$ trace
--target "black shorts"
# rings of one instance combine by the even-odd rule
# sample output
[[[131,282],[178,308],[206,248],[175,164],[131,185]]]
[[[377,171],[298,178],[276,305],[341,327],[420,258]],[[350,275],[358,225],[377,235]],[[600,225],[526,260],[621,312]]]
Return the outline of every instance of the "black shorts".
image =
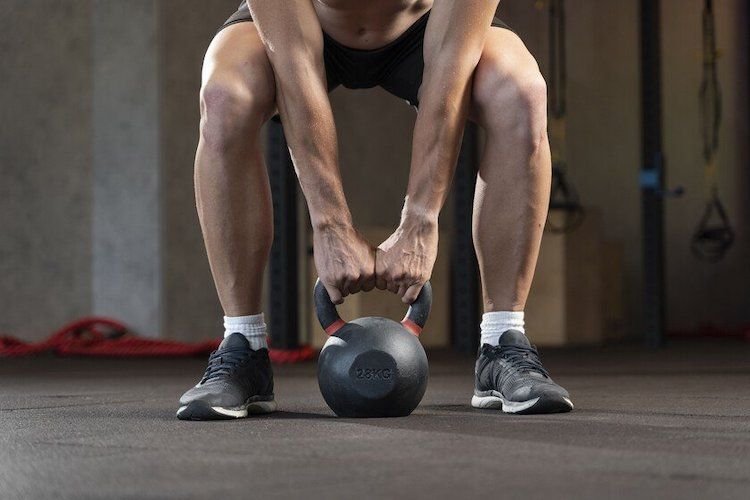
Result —
[[[418,106],[418,92],[422,82],[424,65],[423,52],[423,41],[429,14],[429,10],[396,39],[384,46],[373,50],[354,49],[343,45],[334,40],[324,32],[324,60],[329,92],[339,85],[352,89],[370,88],[380,86],[390,93],[405,100],[414,107]],[[224,23],[223,28],[236,23],[252,21],[247,2],[243,2],[238,10]],[[510,29],[505,23],[495,17],[492,22],[492,26],[501,28]]]

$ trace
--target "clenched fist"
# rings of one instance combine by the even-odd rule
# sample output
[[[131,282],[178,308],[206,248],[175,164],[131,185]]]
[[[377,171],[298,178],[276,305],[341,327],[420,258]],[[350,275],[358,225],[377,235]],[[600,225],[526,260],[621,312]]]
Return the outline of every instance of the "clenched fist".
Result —
[[[313,235],[314,249],[314,258],[319,277],[329,294],[331,301],[335,304],[343,304],[343,297],[361,291],[371,291],[375,286],[375,263],[374,250],[368,242],[351,225],[343,224],[341,225],[331,225],[315,230]]]
[[[438,240],[438,231],[437,220],[426,219],[414,220],[408,220],[403,221],[394,233],[377,248],[375,268],[376,285],[379,289],[388,290],[399,295],[404,303],[410,304],[415,301],[425,282],[430,279],[434,264],[437,256]]]

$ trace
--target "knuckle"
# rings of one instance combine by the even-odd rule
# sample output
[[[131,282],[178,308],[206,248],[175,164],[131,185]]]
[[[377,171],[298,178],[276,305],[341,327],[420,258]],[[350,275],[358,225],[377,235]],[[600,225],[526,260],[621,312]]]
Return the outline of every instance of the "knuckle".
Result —
[[[347,276],[346,272],[341,271],[337,271],[335,275],[335,282],[341,284],[339,283],[343,283],[346,280]]]

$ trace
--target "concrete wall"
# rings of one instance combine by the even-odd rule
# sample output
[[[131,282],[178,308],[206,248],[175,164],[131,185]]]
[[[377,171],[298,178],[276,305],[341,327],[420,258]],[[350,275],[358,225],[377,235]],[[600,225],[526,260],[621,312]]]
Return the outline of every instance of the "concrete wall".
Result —
[[[219,327],[219,309],[200,240],[192,192],[192,166],[197,136],[198,114],[197,97],[202,56],[217,28],[238,6],[237,0],[188,1],[120,0],[61,1],[35,0],[0,3],[0,47],[2,51],[0,107],[4,112],[0,130],[0,331],[31,340],[44,338],[66,321],[91,313],[119,317],[144,334],[192,338],[212,335]]]
[[[0,93],[0,247],[0,333],[12,333],[23,338],[36,339],[48,335],[51,330],[69,319],[90,313],[92,305],[91,239],[92,203],[91,148],[92,144],[91,15],[88,1],[70,0],[53,2],[46,0],[0,2],[0,79],[3,89]]]
[[[158,333],[162,312],[162,218],[159,115],[160,109],[157,5],[150,0],[131,0],[124,2],[101,0],[92,2],[93,92],[93,169],[92,244],[93,312],[98,315],[126,319],[133,328],[151,335]]]

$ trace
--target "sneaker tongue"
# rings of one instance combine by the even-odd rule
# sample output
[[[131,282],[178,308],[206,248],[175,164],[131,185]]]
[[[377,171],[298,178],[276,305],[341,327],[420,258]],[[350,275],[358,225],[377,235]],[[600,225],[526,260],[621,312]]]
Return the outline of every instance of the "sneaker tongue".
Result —
[[[218,348],[219,350],[232,349],[249,349],[249,342],[243,334],[239,333],[232,333],[222,341]]]
[[[527,347],[532,347],[528,339],[522,332],[512,329],[507,331],[502,334],[499,341],[499,345],[521,345]]]

